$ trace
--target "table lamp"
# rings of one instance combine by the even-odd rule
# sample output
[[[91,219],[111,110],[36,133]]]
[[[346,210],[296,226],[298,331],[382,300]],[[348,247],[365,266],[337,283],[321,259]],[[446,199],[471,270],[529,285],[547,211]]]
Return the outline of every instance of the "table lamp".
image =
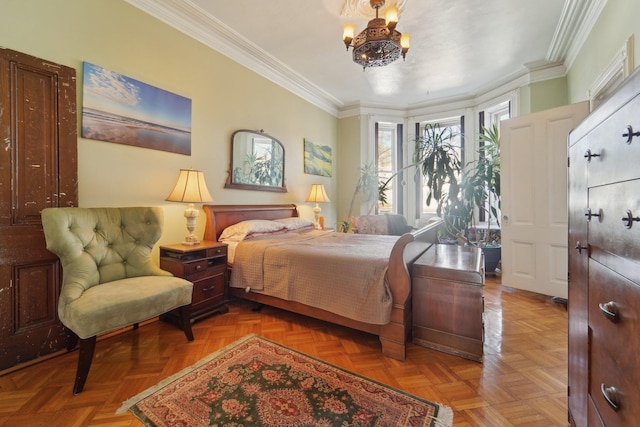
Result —
[[[319,223],[319,218],[321,210],[318,203],[330,202],[326,192],[323,184],[312,184],[309,194],[305,202],[315,202],[315,207],[313,208],[314,216],[314,225],[317,230],[322,228]]]
[[[196,226],[199,210],[194,207],[194,203],[212,202],[213,200],[207,188],[204,177],[204,172],[190,169],[180,169],[178,177],[173,189],[166,199],[168,201],[181,202],[189,204],[184,213],[186,220],[189,233],[182,244],[192,246],[201,243],[194,233]]]

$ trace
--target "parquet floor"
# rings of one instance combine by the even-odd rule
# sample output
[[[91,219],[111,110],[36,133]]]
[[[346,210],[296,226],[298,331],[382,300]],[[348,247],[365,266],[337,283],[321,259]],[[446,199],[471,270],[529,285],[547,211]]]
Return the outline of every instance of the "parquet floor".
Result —
[[[499,278],[488,278],[485,288],[485,359],[483,364],[409,344],[407,361],[401,362],[382,356],[377,337],[267,307],[255,313],[250,304],[238,301],[229,303],[229,313],[211,317],[194,324],[195,341],[189,344],[181,331],[164,322],[152,321],[139,328],[99,339],[92,367],[84,392],[76,396],[71,393],[77,360],[77,352],[67,353],[0,376],[0,426],[141,426],[132,414],[114,415],[123,401],[246,334],[255,333],[357,373],[432,401],[441,402],[454,408],[454,426],[567,426],[567,313],[565,308],[546,297],[502,287]]]

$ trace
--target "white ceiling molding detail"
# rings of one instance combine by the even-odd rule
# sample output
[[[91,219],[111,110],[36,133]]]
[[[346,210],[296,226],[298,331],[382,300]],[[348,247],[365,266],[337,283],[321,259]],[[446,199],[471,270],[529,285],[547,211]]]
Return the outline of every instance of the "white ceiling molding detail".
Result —
[[[342,107],[342,102],[313,84],[254,44],[245,39],[226,25],[187,0],[177,2],[169,0],[124,0],[128,3],[142,10],[152,16],[219,52],[260,75],[277,84],[316,106],[333,115],[337,115],[338,108]]]
[[[587,93],[587,97],[590,102],[590,107],[592,111],[621,84],[625,78],[629,76],[633,70],[634,58],[634,37],[632,34],[618,51],[610,62],[592,84]]]
[[[565,69],[570,69],[579,52],[596,22],[600,14],[606,5],[607,0],[566,0],[564,7],[547,55],[547,59],[551,62],[556,62],[564,60]]]
[[[343,117],[359,110],[387,108],[370,102],[366,104],[347,104],[316,85],[301,75],[200,7],[192,0],[124,0],[128,3],[226,56],[334,116]],[[436,105],[445,105],[451,103],[469,104],[501,92],[509,91],[524,84],[564,76],[596,21],[607,0],[566,0],[561,18],[558,22],[546,60],[524,65],[522,69],[499,78],[471,91],[447,98],[429,99],[408,104],[404,110],[407,114]],[[359,5],[371,9],[368,0],[345,0],[344,7],[355,7]],[[389,5],[397,1],[399,7],[404,7],[407,0],[387,0]],[[412,0],[418,2],[426,0]]]

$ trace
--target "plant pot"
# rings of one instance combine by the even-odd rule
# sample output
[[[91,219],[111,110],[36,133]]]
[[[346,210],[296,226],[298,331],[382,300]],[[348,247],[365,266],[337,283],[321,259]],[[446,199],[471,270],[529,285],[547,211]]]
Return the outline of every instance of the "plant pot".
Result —
[[[483,247],[482,250],[484,254],[485,264],[485,273],[494,273],[501,259],[501,247],[499,244],[498,246],[488,247]]]

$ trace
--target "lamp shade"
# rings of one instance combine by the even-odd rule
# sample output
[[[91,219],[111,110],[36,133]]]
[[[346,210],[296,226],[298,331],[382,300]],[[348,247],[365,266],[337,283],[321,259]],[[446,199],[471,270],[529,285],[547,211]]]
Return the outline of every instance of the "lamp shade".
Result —
[[[312,184],[309,194],[307,197],[306,202],[312,202],[319,203],[330,202],[326,192],[323,184]]]
[[[189,169],[181,169],[175,185],[173,189],[166,199],[168,201],[191,203],[213,202],[213,199],[208,190],[205,181],[203,172]]]

